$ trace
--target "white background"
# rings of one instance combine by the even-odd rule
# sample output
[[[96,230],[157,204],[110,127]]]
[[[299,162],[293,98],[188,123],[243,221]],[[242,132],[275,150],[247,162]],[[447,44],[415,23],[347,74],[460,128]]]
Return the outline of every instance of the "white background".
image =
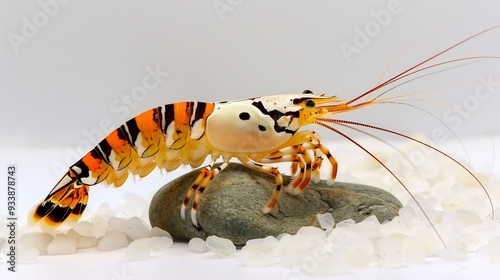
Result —
[[[498,12],[500,4],[496,1],[314,1],[231,1],[238,5],[219,15],[211,1],[150,1],[71,1],[59,7],[59,11],[24,44],[19,44],[17,54],[8,34],[12,32],[21,36],[25,18],[31,22],[34,15],[43,10],[36,2],[1,1],[0,50],[0,78],[2,143],[12,145],[75,146],[85,137],[82,131],[98,129],[101,121],[110,119],[113,128],[139,113],[154,106],[180,101],[218,101],[284,93],[299,93],[306,89],[338,96],[344,100],[352,98],[372,87],[383,77],[388,78],[466,37],[499,23]],[[500,80],[497,62],[492,69],[489,63],[434,77],[443,84],[434,85],[428,80],[414,82],[426,89],[470,85],[453,91],[444,97],[451,104],[462,104],[466,96],[473,94],[479,76],[492,75],[494,79]],[[356,27],[362,30],[375,21],[372,14],[385,10],[390,2],[398,3],[398,13],[392,15],[390,21],[379,29],[359,54],[352,54],[350,64],[339,47],[343,43],[354,45]],[[125,106],[121,96],[131,96],[133,88],[142,84],[148,66],[170,73],[156,89],[149,91],[146,98],[127,107],[128,115],[115,108]],[[452,52],[448,58],[499,54],[500,30],[496,30],[471,42]],[[410,126],[405,116],[413,111],[403,107],[396,118],[385,110],[390,106],[383,106],[377,114],[375,123],[396,129],[406,128]],[[486,102],[482,102],[474,113],[491,128],[499,130],[491,121],[499,98],[497,93]],[[478,121],[471,118],[457,132],[463,135],[485,131]],[[431,125],[426,120],[412,122],[410,132],[425,131]],[[361,110],[359,119],[375,121],[364,114],[372,110]],[[427,99],[438,100],[442,92],[432,92]],[[439,107],[436,112],[440,118],[447,107]],[[390,68],[385,67],[398,55]],[[412,92],[406,88],[399,93]]]
[[[8,164],[18,164],[20,215],[25,214],[34,203],[44,197],[68,165],[88,145],[96,144],[100,139],[87,136],[89,131],[100,133],[99,123],[109,121],[114,128],[136,114],[152,107],[173,102],[194,100],[212,102],[283,93],[301,93],[304,89],[335,95],[345,100],[351,99],[375,85],[439,51],[479,31],[500,23],[498,16],[499,1],[399,1],[398,13],[370,39],[369,43],[348,61],[340,48],[341,43],[355,44],[356,28],[363,29],[375,21],[373,14],[387,9],[388,1],[220,1],[233,4],[232,9],[221,14],[214,7],[214,1],[71,1],[59,6],[59,10],[24,43],[15,48],[9,38],[14,33],[21,36],[25,19],[33,23],[33,16],[43,10],[37,2],[19,2],[0,0],[0,157],[3,168]],[[449,90],[428,92],[424,98],[435,102],[416,104],[440,118],[455,105],[460,106],[473,95],[480,77],[489,77],[500,82],[500,62],[476,64],[413,82],[411,86],[399,89],[398,94],[441,88]],[[358,112],[353,119],[380,125],[410,134],[423,133],[430,138],[433,130],[444,125],[420,111],[398,106],[376,106]],[[491,131],[500,132],[497,122],[500,86],[488,98],[480,101],[473,111],[474,117],[460,118],[461,124],[452,132],[461,137],[485,135]],[[448,59],[478,55],[500,55],[500,28],[478,38],[449,53]],[[147,73],[146,67],[161,69],[169,75],[143,99],[134,101],[134,107],[125,104],[123,98],[132,96],[133,87],[140,86]],[[91,203],[116,199],[126,192],[124,187],[119,191],[95,189]],[[489,146],[476,156],[494,158],[495,154]],[[141,185],[147,195],[155,189],[143,187],[158,178],[157,174]],[[286,278],[286,271],[271,270],[272,276]],[[323,138],[336,140],[330,132],[322,131]],[[450,279],[463,279],[451,269]],[[41,266],[30,266],[29,270],[36,273]],[[116,108],[113,104],[126,108],[126,114]],[[233,262],[227,262],[229,268],[239,267]],[[188,264],[193,267],[198,262],[190,260]],[[401,276],[409,271],[399,270]]]

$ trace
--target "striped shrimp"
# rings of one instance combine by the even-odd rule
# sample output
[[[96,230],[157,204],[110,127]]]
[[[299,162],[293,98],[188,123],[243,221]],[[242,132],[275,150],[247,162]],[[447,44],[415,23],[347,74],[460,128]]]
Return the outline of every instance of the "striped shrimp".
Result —
[[[157,107],[144,112],[126,122],[112,132],[79,160],[72,165],[43,201],[34,210],[32,220],[56,227],[67,220],[78,220],[84,211],[88,201],[90,187],[105,182],[118,188],[125,182],[130,174],[144,177],[156,168],[172,171],[182,165],[189,165],[194,168],[199,166],[209,157],[212,162],[203,168],[187,193],[181,208],[181,215],[184,219],[188,204],[193,201],[190,211],[192,224],[197,225],[196,212],[203,193],[215,176],[226,168],[232,159],[236,159],[249,168],[273,175],[276,182],[275,190],[263,210],[266,214],[276,206],[283,183],[282,174],[273,164],[290,163],[293,179],[287,187],[288,191],[299,193],[305,189],[310,181],[319,180],[319,175],[325,156],[331,167],[327,182],[334,183],[339,165],[316,132],[311,130],[301,130],[304,126],[315,124],[326,128],[340,135],[355,144],[380,164],[413,196],[396,174],[372,153],[347,135],[331,125],[336,125],[372,129],[395,135],[415,142],[437,152],[455,163],[469,174],[483,189],[487,196],[493,213],[493,204],[487,190],[478,178],[464,165],[439,149],[407,135],[388,129],[363,123],[331,118],[332,115],[355,110],[376,104],[393,102],[393,99],[384,96],[390,89],[374,97],[370,95],[404,78],[412,77],[425,70],[462,61],[499,57],[467,57],[428,65],[430,61],[450,50],[498,26],[472,36],[438,53],[348,101],[342,102],[338,97],[312,93],[309,89],[300,94],[278,95],[215,103],[193,102],[181,102]],[[222,161],[218,168],[213,164]]]

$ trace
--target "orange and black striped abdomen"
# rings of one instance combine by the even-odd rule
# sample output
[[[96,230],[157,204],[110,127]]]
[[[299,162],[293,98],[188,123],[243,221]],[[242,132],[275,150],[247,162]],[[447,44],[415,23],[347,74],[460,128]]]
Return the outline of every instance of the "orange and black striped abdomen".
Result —
[[[89,186],[95,185],[104,181],[117,187],[121,186],[126,180],[130,173],[143,177],[148,174],[157,166],[168,171],[175,169],[181,164],[189,164],[193,166],[198,166],[210,151],[204,140],[206,118],[214,111],[214,104],[197,102],[181,102],[162,106],[148,110],[131,119],[113,131],[90,151],[69,168],[68,172],[60,180],[45,199],[34,211],[33,218],[37,221],[44,220],[46,224],[57,225],[68,219],[76,220],[80,217],[87,204]]]
[[[193,143],[201,139],[204,133],[206,118],[213,112],[214,104],[198,102],[181,102],[162,106],[148,110],[131,119],[112,132],[84,157],[84,162],[88,169],[88,174],[92,174],[92,178],[85,180],[87,184],[97,184],[105,179],[110,183],[120,186],[123,182],[128,170],[133,174],[145,176],[157,166],[161,168],[179,160],[189,164],[190,158],[182,158],[185,153],[184,149],[192,149]]]

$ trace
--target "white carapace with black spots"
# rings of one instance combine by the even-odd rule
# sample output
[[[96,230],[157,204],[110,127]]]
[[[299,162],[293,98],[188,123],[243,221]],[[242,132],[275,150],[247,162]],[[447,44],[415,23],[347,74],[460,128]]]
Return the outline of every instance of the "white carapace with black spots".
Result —
[[[299,121],[301,106],[293,103],[299,101],[301,97],[291,95],[287,96],[276,96],[252,99],[240,101],[217,103],[213,113],[207,118],[206,131],[208,142],[216,149],[220,151],[232,153],[238,151],[244,154],[253,153],[261,153],[267,151],[274,151],[292,138],[300,126]]]

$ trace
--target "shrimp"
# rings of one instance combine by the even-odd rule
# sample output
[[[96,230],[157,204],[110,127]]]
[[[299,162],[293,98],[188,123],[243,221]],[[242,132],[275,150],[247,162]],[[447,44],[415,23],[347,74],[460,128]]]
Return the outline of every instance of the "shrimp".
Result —
[[[203,193],[215,176],[226,168],[231,160],[235,159],[248,167],[274,176],[276,184],[273,194],[263,209],[264,214],[270,212],[278,203],[283,184],[281,172],[272,164],[289,163],[294,178],[286,188],[290,192],[301,193],[311,180],[318,181],[324,157],[328,160],[331,170],[327,179],[330,184],[336,180],[338,166],[337,161],[326,146],[322,144],[320,135],[312,130],[303,130],[302,127],[314,124],[329,129],[353,143],[384,167],[410,194],[430,222],[430,220],[404,183],[376,156],[349,136],[336,129],[334,125],[374,129],[410,140],[433,150],[452,161],[467,172],[481,187],[486,194],[494,216],[493,203],[484,185],[466,166],[442,151],[420,140],[392,130],[364,123],[331,118],[332,115],[356,110],[377,104],[393,102],[392,98],[385,98],[386,91],[372,98],[371,94],[407,77],[411,77],[425,70],[444,65],[464,61],[498,57],[487,56],[462,58],[428,65],[430,61],[467,41],[500,26],[495,26],[474,35],[409,68],[352,99],[344,102],[336,96],[314,94],[308,90],[298,94],[278,95],[215,103],[195,102],[179,102],[150,109],[129,120],[112,132],[79,160],[71,166],[42,202],[34,210],[32,220],[56,227],[68,220],[78,220],[84,211],[88,201],[90,187],[104,182],[119,188],[131,174],[145,177],[156,168],[172,171],[182,165],[198,167],[208,158],[212,161],[202,169],[185,196],[181,209],[181,216],[185,219],[186,207],[193,200],[190,212],[192,224],[197,225],[196,213]],[[221,160],[221,165],[214,167]]]

